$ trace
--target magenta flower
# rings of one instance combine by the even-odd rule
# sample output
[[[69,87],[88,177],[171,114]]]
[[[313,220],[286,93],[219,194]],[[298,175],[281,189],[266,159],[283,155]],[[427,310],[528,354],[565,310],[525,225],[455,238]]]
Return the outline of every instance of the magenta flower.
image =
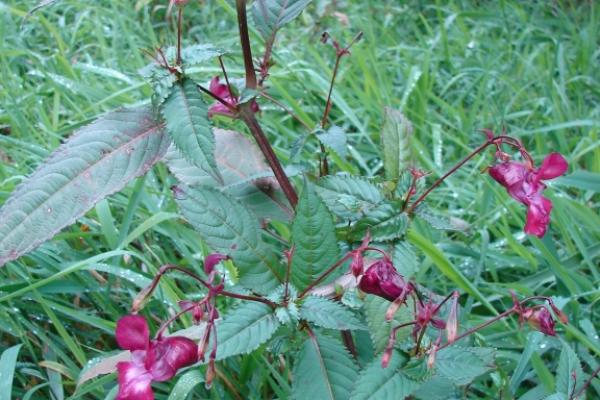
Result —
[[[415,325],[413,329],[413,335],[416,341],[419,335],[422,330],[426,329],[427,325],[432,324],[430,325],[439,330],[446,329],[446,322],[438,318],[434,318],[438,312],[440,307],[437,303],[431,302],[425,303],[417,302],[417,313],[415,321]]]
[[[567,161],[558,153],[550,153],[543,161],[541,166],[535,170],[532,165],[511,161],[504,161],[490,168],[489,173],[491,177],[506,188],[510,196],[528,207],[526,223],[524,230],[527,234],[543,237],[550,222],[550,213],[552,209],[552,202],[542,195],[546,186],[542,181],[558,177],[565,173],[568,167]]]
[[[240,99],[231,92],[227,84],[220,83],[220,78],[216,75],[210,82],[209,90],[216,96],[220,98],[233,107],[237,107]],[[233,118],[235,118],[235,115],[230,108],[218,101],[217,101],[211,105],[208,111],[208,116],[211,117],[217,114]],[[252,111],[255,113],[259,111],[259,107],[255,100],[252,100],[251,107]]]
[[[119,389],[116,400],[153,400],[154,396],[151,387],[151,381],[166,381],[172,378],[179,369],[194,364],[197,360],[197,345],[191,340],[184,337],[161,337],[155,340],[150,340],[148,325],[143,317],[136,315],[123,316],[117,323],[116,332],[116,339],[118,344],[122,349],[131,351],[131,361],[117,363]]]
[[[221,261],[230,259],[229,255],[225,255],[218,253],[212,253],[205,257],[204,262],[204,269],[206,274],[209,274],[213,272],[215,266],[221,262]]]
[[[412,291],[412,284],[406,282],[402,276],[398,273],[389,258],[385,257],[372,263],[368,268],[360,280],[359,287],[363,292],[375,295],[386,299],[392,302],[401,297],[404,298]]]

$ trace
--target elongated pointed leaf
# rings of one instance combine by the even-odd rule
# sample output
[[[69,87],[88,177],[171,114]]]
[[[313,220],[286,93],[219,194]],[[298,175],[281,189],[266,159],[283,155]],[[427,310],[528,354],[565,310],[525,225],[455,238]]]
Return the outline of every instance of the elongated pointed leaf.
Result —
[[[321,327],[331,329],[343,330],[366,329],[366,327],[352,312],[352,311],[340,303],[323,297],[312,296],[308,296],[300,308],[300,314],[301,318],[308,320]]]
[[[264,304],[253,302],[247,302],[238,307],[224,318],[223,322],[217,325],[217,336],[218,346],[217,359],[221,359],[235,355],[248,353],[254,350],[271,338],[279,326],[279,324],[272,309],[268,306]]]
[[[398,180],[402,171],[407,168],[410,155],[409,139],[412,132],[412,124],[400,111],[386,107],[384,110],[384,121],[381,134],[382,145],[385,175],[387,179],[393,181]]]
[[[324,335],[320,335],[314,338],[307,339],[296,360],[293,376],[293,399],[298,400],[345,400],[349,398],[352,387],[358,375],[357,367],[341,342]]]
[[[183,186],[175,190],[176,199],[182,213],[187,220],[201,235],[211,249],[231,256],[240,273],[240,284],[253,290],[261,292],[274,288],[280,280],[279,268],[273,249],[261,240],[258,220],[252,213],[237,200],[228,194],[206,186],[200,186],[192,188]]]
[[[565,394],[577,393],[584,381],[583,378],[583,371],[581,367],[581,363],[577,355],[566,342],[563,341],[563,347],[560,355],[556,379],[556,391]]]
[[[18,344],[3,351],[0,357],[0,400],[9,400],[11,397],[14,375],[19,351],[22,345],[23,344]]]
[[[339,252],[333,219],[327,208],[310,183],[307,182],[301,195],[296,210],[296,215],[292,227],[292,237],[295,248],[292,260],[292,280],[297,288],[304,288],[314,279],[339,259]]]
[[[302,11],[312,0],[257,0],[253,3],[252,10],[252,14],[256,27],[266,40],[273,35],[284,25],[288,23],[298,16]]]
[[[482,374],[494,368],[495,350],[491,348],[479,347],[480,348],[469,347],[452,346],[441,350],[437,353],[435,365],[437,373],[458,385],[466,385]]]
[[[163,129],[163,125],[155,120],[149,107],[113,111],[80,130],[48,158],[26,181],[18,187],[0,210],[0,266],[30,251],[76,220],[103,198],[121,189],[131,180],[143,174],[164,155],[169,145],[169,140]]]
[[[360,177],[345,175],[334,175],[321,178],[316,184],[316,190],[332,213],[343,218],[356,219],[375,207],[384,200],[379,187],[365,179]]]
[[[170,94],[162,108],[162,112],[166,121],[167,130],[177,148],[187,160],[210,175],[219,182],[223,182],[215,160],[215,139],[208,118],[208,108],[194,82],[186,78],[182,83],[174,85]]]
[[[407,214],[401,211],[401,207],[397,204],[389,203],[383,203],[376,208],[372,209],[366,216],[357,222],[352,232],[352,238],[355,240],[361,240],[369,231],[373,240],[380,241],[390,241],[401,237],[405,234],[409,224],[409,220]]]
[[[381,363],[381,358],[377,357],[364,369],[354,386],[352,394],[351,400],[374,400],[403,399],[411,394],[420,386],[421,382],[416,381],[411,379],[399,370],[404,357],[399,353],[395,351],[387,368],[382,368]]]

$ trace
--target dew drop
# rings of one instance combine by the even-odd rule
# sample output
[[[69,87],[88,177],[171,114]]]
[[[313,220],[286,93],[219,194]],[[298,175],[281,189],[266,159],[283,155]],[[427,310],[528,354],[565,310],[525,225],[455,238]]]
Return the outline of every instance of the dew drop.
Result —
[[[47,208],[47,213],[49,213],[49,215],[52,211],[52,209],[51,208]]]

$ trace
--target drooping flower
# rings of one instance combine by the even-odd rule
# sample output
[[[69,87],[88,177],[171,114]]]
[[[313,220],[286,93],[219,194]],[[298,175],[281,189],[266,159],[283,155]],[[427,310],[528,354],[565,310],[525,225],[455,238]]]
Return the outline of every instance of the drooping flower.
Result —
[[[214,269],[215,266],[222,261],[230,259],[229,255],[225,255],[218,253],[213,253],[204,258],[204,269],[206,274],[210,274]]]
[[[564,157],[558,153],[550,153],[543,161],[540,167],[536,169],[529,163],[523,163],[512,161],[504,161],[490,168],[489,173],[492,178],[505,187],[510,196],[528,207],[526,223],[524,230],[527,234],[543,237],[550,222],[550,213],[552,209],[552,202],[542,195],[546,187],[542,180],[549,180],[560,176],[566,172],[568,164]]]
[[[239,98],[230,91],[227,84],[220,83],[220,78],[216,75],[211,81],[209,87],[211,93],[220,98],[233,107],[236,107],[239,103]],[[208,109],[208,116],[211,117],[215,115],[221,115],[234,118],[235,114],[224,104],[216,100]],[[251,100],[251,108],[254,113],[259,112],[259,107],[255,100]]]
[[[128,315],[118,320],[116,330],[116,339],[118,344],[122,349],[131,351],[131,361],[117,363],[119,389],[116,400],[153,400],[154,397],[151,386],[152,381],[166,381],[172,378],[179,369],[191,365],[197,361],[197,345],[191,340],[184,337],[160,337],[155,340],[150,340],[148,325],[143,317],[136,315]]]
[[[405,281],[403,277],[396,270],[388,256],[376,261],[367,268],[360,281],[359,287],[363,292],[375,295],[386,299],[392,302],[398,299],[405,299],[408,294],[413,290],[412,284]]]
[[[519,322],[521,325],[526,321],[532,328],[550,336],[555,336],[556,334],[554,329],[555,321],[549,311],[544,306],[540,305],[532,307],[524,307],[517,297],[515,293],[511,290],[511,296],[513,300],[513,307],[515,311],[519,316]],[[554,303],[550,303],[554,307]]]
[[[439,310],[440,306],[432,301],[425,303],[417,302],[417,309],[416,322],[413,329],[413,335],[416,341],[419,334],[422,330],[426,329],[429,324],[438,330],[442,330],[446,328],[446,322],[438,318],[434,318],[437,314]]]

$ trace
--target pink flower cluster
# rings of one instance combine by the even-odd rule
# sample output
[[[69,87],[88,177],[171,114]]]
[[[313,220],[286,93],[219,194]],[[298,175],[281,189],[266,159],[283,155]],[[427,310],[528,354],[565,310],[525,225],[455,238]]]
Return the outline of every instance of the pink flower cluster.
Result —
[[[558,153],[550,153],[543,161],[540,167],[536,169],[529,162],[523,163],[512,161],[504,161],[490,168],[488,174],[505,188],[511,197],[527,206],[528,210],[524,231],[528,234],[543,237],[547,230],[550,220],[550,213],[552,209],[552,202],[542,194],[546,187],[542,181],[556,178],[565,173],[568,167],[567,161]]]

